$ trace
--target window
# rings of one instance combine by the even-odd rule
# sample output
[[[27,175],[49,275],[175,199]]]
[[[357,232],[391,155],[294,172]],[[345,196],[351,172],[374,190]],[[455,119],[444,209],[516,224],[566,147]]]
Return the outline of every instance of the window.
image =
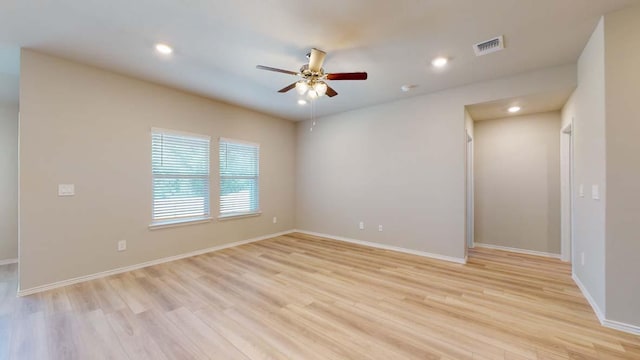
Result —
[[[219,155],[220,159],[220,218],[228,217],[259,214],[259,145],[236,140],[221,138],[220,143]]]
[[[210,138],[207,136],[183,133],[174,131],[154,128],[152,132],[152,166],[153,188],[152,225],[161,225],[210,219],[210,173],[209,169],[210,157]]]

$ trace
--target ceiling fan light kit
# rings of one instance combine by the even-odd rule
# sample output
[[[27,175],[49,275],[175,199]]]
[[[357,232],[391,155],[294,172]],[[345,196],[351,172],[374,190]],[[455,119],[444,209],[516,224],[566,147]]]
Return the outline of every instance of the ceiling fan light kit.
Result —
[[[328,86],[325,82],[317,80],[313,81],[314,80],[301,80],[296,83],[295,87],[299,95],[303,95],[307,94],[312,99],[323,96],[327,93]]]
[[[314,48],[307,56],[309,59],[309,63],[302,66],[299,72],[295,72],[266,66],[260,65],[255,66],[259,69],[283,73],[297,76],[302,78],[302,79],[279,90],[280,93],[285,93],[295,88],[299,95],[307,95],[311,100],[326,95],[330,98],[339,94],[325,82],[328,80],[366,80],[368,76],[366,72],[342,73],[326,73],[322,67],[326,54],[325,52]]]

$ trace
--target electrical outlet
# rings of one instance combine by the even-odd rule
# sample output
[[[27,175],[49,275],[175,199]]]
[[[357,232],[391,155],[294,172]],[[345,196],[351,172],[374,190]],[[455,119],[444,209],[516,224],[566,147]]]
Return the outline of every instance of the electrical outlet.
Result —
[[[362,230],[364,230],[364,222],[362,221],[360,221],[359,225],[359,229]]]
[[[273,224],[276,224],[277,222],[277,217],[274,216],[272,222],[273,220]]]
[[[74,196],[75,194],[75,185],[73,184],[58,184],[58,196]]]
[[[383,230],[383,225],[379,225],[378,230],[380,232],[384,231]]]
[[[125,251],[127,247],[126,240],[120,240],[119,242],[118,240],[117,249],[119,251]]]
[[[583,251],[581,254],[581,265],[585,265],[585,254]]]

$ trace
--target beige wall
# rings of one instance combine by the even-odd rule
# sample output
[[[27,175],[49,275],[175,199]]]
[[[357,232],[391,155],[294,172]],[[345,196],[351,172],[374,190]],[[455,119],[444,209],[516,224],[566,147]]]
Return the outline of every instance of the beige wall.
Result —
[[[18,108],[17,104],[8,104],[0,103],[0,197],[2,200],[0,202],[0,261],[7,260],[17,259],[18,255]]]
[[[559,136],[561,117],[559,111],[475,122],[474,152],[475,156],[475,242],[555,254],[560,254],[560,149]]]
[[[565,109],[565,118],[575,117],[574,130],[574,226],[573,271],[589,292],[602,312],[605,308],[605,205],[606,199],[605,176],[605,99],[604,42],[604,23],[600,21],[578,61],[578,86],[572,98],[575,103]],[[600,189],[600,200],[592,199],[592,185],[598,185]],[[584,188],[584,197],[577,196],[581,183]],[[585,260],[584,266],[581,259],[583,252]]]
[[[465,160],[464,109],[465,105],[548,91],[575,87],[575,66],[565,66],[467,86],[358,110],[320,119],[313,132],[309,132],[309,120],[298,124],[296,220],[297,228],[304,230],[368,241],[457,258],[465,258]],[[358,221],[365,221],[365,230],[358,230]],[[384,231],[378,232],[378,225],[383,225]]]
[[[294,225],[295,151],[295,124],[286,121],[87,66],[23,49],[21,64],[20,184],[21,194],[20,289],[24,290],[41,285],[227,243],[292,229]],[[242,219],[162,229],[150,231],[151,197],[150,127],[160,127],[208,135],[212,136],[211,208],[215,217],[218,206],[217,137],[226,137],[261,143],[261,200],[262,216]],[[75,183],[75,197],[57,197],[57,183]],[[116,242],[122,239],[128,240],[128,251],[116,252]],[[272,216],[278,216],[278,224],[272,224]]]
[[[640,153],[640,109],[637,104],[640,97],[640,72],[638,68],[640,61],[640,5],[610,14],[605,17],[606,120],[606,172],[607,176],[606,241],[606,315],[608,319],[620,321],[640,326],[640,238],[640,192],[637,187],[640,182],[640,163],[637,158]]]

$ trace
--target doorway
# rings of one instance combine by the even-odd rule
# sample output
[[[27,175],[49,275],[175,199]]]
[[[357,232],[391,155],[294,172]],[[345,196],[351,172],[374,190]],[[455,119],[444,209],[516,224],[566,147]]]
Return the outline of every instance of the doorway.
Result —
[[[561,130],[561,222],[561,259],[566,262],[572,262],[573,234],[573,158],[573,118],[572,121]]]

